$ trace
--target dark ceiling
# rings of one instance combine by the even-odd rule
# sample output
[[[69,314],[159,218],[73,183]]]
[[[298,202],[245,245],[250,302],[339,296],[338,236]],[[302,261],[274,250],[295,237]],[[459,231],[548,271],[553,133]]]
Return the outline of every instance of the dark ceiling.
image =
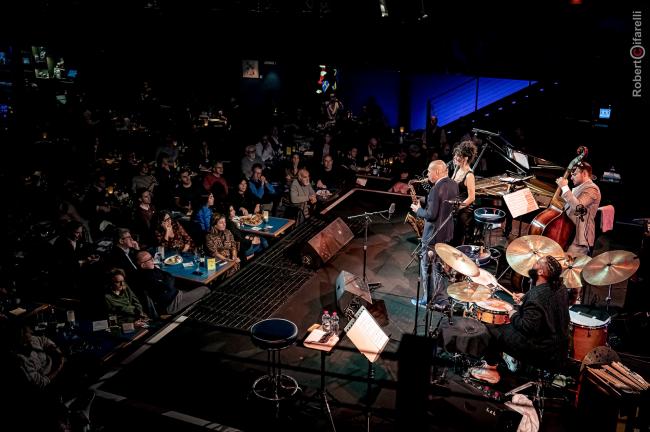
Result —
[[[380,0],[126,0],[95,2],[63,0],[48,1],[22,2],[15,7],[16,31],[10,37],[20,42],[34,43],[34,39],[52,45],[81,46],[105,49],[141,50],[153,46],[162,46],[177,50],[187,47],[236,56],[253,55],[289,59],[372,64],[423,70],[528,77],[556,76],[586,68],[612,68],[626,58],[630,35],[631,7],[602,5],[594,0],[575,6],[568,1],[498,2],[434,2],[430,0],[384,0],[388,16],[380,17]]]

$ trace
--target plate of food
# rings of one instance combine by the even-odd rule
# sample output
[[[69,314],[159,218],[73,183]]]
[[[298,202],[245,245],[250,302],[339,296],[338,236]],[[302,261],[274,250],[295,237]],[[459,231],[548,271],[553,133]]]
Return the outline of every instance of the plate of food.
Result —
[[[246,225],[253,226],[258,226],[262,224],[263,220],[263,216],[260,214],[256,214],[252,215],[249,215],[240,217],[240,222],[241,222]]]
[[[164,262],[167,265],[177,265],[183,263],[183,258],[179,255],[174,255],[165,259]]]

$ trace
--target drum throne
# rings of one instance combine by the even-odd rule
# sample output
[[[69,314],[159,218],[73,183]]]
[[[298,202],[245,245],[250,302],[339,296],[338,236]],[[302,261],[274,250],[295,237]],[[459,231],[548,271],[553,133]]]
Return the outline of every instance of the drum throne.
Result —
[[[542,422],[545,406],[545,402],[551,400],[565,400],[565,398],[560,398],[552,396],[547,396],[551,389],[563,389],[560,386],[555,384],[555,380],[556,376],[560,375],[567,363],[563,361],[562,362],[527,364],[520,365],[520,370],[526,369],[531,371],[531,375],[533,379],[511,390],[505,394],[506,397],[523,392],[528,389],[533,389],[533,393],[531,398],[539,416],[540,423]]]

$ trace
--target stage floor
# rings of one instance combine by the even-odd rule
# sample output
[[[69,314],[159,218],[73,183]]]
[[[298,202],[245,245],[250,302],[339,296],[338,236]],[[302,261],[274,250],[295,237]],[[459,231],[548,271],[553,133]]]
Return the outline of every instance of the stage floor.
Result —
[[[172,430],[333,430],[318,398],[320,379],[320,352],[297,345],[281,351],[285,372],[297,380],[302,390],[294,399],[281,403],[277,412],[274,403],[257,400],[250,391],[253,380],[265,373],[266,353],[253,345],[247,332],[240,329],[219,328],[180,316],[163,337],[158,337],[126,360],[97,386],[98,394],[93,415],[108,430],[125,430],[125,417],[130,419],[127,429],[163,427]],[[366,402],[371,406],[370,423],[372,430],[385,431],[400,430],[395,406],[398,369],[397,355],[402,335],[413,334],[415,313],[411,300],[416,294],[418,274],[417,260],[407,267],[418,241],[410,226],[403,223],[410,199],[388,195],[365,192],[353,195],[330,211],[344,218],[359,211],[373,211],[387,208],[390,202],[397,202],[397,210],[390,221],[375,216],[368,229],[367,280],[383,284],[372,293],[373,300],[385,304],[388,322],[382,329],[391,338],[382,356],[374,365],[374,384],[369,395],[365,379],[368,372],[368,362],[345,336],[332,355],[326,357],[327,380],[326,387],[330,395],[334,422],[338,431],[366,429],[367,422]],[[333,310],[336,302],[335,280],[342,270],[361,276],[363,269],[363,232],[320,269],[272,315],[293,321],[298,326],[300,338],[304,337],[308,328],[319,321],[323,309]],[[433,394],[427,410],[428,430],[471,430],[477,427],[462,404]],[[568,406],[545,415],[544,430],[569,430],[571,410]],[[442,369],[447,367],[448,388],[457,388],[461,378],[450,364],[440,361]],[[506,242],[498,229],[493,234],[493,245],[503,248]],[[416,333],[424,335],[424,309],[420,308]],[[504,389],[524,381],[514,377],[504,377]],[[433,319],[436,323],[441,316],[433,311]]]

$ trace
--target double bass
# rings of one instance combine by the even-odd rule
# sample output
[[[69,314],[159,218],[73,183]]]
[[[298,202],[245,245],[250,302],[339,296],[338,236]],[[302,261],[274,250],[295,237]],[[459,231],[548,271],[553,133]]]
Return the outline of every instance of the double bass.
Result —
[[[534,218],[529,227],[528,235],[541,235],[549,238],[557,242],[565,251],[571,243],[575,234],[575,225],[571,219],[567,216],[564,210],[564,201],[561,197],[561,188],[558,186],[547,208],[541,212]],[[564,174],[563,178],[568,178],[573,169],[588,153],[588,149],[584,146],[580,146],[577,150],[578,155],[571,161]]]

